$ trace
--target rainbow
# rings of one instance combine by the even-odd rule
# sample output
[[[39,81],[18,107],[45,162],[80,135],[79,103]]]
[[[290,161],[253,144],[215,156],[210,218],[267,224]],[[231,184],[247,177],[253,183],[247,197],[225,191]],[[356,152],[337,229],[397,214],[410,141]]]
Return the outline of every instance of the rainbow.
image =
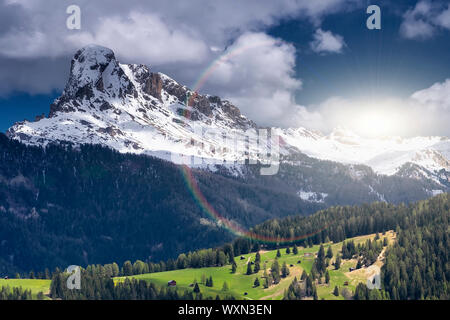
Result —
[[[207,200],[201,191],[191,170],[188,166],[182,164],[181,170],[188,189],[198,205],[209,217],[218,222],[218,224],[230,232],[240,237],[246,238],[251,240],[255,240],[259,242],[277,244],[298,242],[313,236],[325,230],[328,226],[327,226],[312,233],[301,235],[302,236],[284,238],[264,236],[245,229],[245,228],[221,215]]]
[[[315,235],[321,232],[327,228],[327,226],[312,233],[299,236],[286,238],[272,237],[257,234],[244,228],[235,222],[232,221],[221,215],[207,200],[199,188],[192,171],[188,166],[182,164],[181,168],[182,174],[187,187],[194,199],[201,209],[220,226],[237,236],[260,242],[277,244],[286,243],[292,243],[306,239]],[[253,45],[235,49],[221,56],[210,64],[195,83],[193,89],[194,94],[186,97],[186,106],[192,106],[192,103],[201,88],[220,65],[235,56],[236,56],[249,49],[261,46],[269,42],[261,42]],[[184,109],[183,116],[189,119],[191,115],[190,111]]]

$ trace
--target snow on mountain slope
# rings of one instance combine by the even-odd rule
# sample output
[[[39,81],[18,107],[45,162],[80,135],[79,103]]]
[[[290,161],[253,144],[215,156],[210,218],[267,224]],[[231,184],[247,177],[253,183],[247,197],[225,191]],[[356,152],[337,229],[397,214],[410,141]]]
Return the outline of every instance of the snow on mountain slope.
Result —
[[[49,117],[37,117],[34,122],[26,121],[17,123],[8,130],[7,135],[26,144],[43,145],[57,141],[69,141],[77,144],[82,143],[102,144],[122,152],[140,153],[152,155],[175,162],[185,162],[187,158],[201,160],[189,165],[207,165],[225,161],[232,163],[246,159],[263,160],[269,149],[258,137],[257,125],[242,115],[237,107],[218,97],[196,93],[162,73],[153,73],[146,65],[122,64],[117,61],[113,51],[107,48],[93,45],[80,49],[72,59],[70,76],[63,94],[51,104]],[[417,177],[423,175],[433,179],[450,183],[450,139],[441,137],[420,137],[405,139],[397,137],[378,139],[362,138],[343,128],[338,128],[328,135],[303,128],[292,128],[286,129],[274,128],[271,130],[280,136],[280,152],[285,155],[302,152],[311,157],[351,164],[366,164],[380,174],[394,175],[408,163],[418,166],[401,172],[405,175]]]
[[[162,73],[152,73],[146,65],[128,65],[118,63],[113,52],[109,49],[98,46],[87,46],[76,53],[72,61],[70,77],[62,95],[52,104],[48,118],[37,118],[35,122],[19,122],[9,129],[7,135],[24,143],[45,145],[55,141],[68,141],[76,143],[104,144],[121,152],[143,153],[157,156],[169,160],[174,160],[177,155],[194,156],[200,158],[233,161],[241,159],[244,152],[256,155],[260,150],[250,147],[245,150],[234,150],[233,141],[225,140],[218,136],[221,132],[227,132],[230,136],[255,129],[256,125],[242,115],[234,105],[217,97],[197,94]],[[257,136],[250,136],[250,139],[256,141]]]
[[[404,138],[396,137],[376,138],[366,138],[360,137],[349,131],[343,128],[337,128],[331,134],[327,136],[301,128],[299,129],[276,129],[281,138],[288,144],[294,146],[306,154],[315,158],[351,164],[365,164],[371,167],[378,173],[390,175],[394,174],[406,163],[410,162],[426,168],[431,171],[438,171],[442,169],[450,171],[450,139],[442,137],[426,137]]]

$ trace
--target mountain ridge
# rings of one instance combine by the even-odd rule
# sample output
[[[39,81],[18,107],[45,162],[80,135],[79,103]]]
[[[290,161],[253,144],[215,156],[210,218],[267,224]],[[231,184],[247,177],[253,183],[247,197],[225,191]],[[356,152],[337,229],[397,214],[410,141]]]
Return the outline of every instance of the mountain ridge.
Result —
[[[250,160],[261,161],[261,155],[269,151],[267,146],[259,142],[258,130],[263,129],[242,114],[239,109],[230,102],[214,96],[200,94],[180,84],[165,74],[154,72],[145,65],[119,63],[111,49],[95,45],[89,45],[77,51],[72,60],[69,80],[61,96],[51,105],[49,117],[37,117],[34,122],[25,121],[14,124],[7,132],[8,137],[32,145],[43,145],[59,141],[67,141],[77,144],[88,143],[105,145],[120,152],[141,153],[151,155],[173,162],[188,160],[187,164],[212,169],[218,164],[228,163],[232,166]],[[302,153],[314,158],[339,162],[346,164],[365,164],[379,174],[392,175],[402,172],[401,168],[409,163],[418,166],[422,176],[444,186],[450,187],[450,139],[443,137],[424,137],[406,138],[392,137],[379,139],[359,137],[345,128],[338,128],[328,135],[301,127],[297,128],[269,128],[281,138],[279,153],[283,156]],[[231,140],[221,139],[223,134],[231,136]],[[418,173],[411,172],[409,177],[419,177]],[[191,158],[200,159],[196,163]]]

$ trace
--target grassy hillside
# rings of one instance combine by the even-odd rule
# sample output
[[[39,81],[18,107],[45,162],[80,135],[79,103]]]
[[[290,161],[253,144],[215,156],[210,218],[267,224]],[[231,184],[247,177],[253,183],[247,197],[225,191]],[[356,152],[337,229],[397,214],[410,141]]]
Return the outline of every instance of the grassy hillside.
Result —
[[[45,295],[49,294],[51,280],[33,279],[0,279],[0,288],[8,286],[11,288],[17,287],[21,287],[24,289],[31,290],[33,298],[36,298],[38,293],[41,292]]]
[[[276,257],[277,250],[261,251],[261,270],[256,274],[246,275],[247,264],[255,260],[255,253],[246,254],[235,258],[237,265],[236,273],[231,273],[231,266],[191,269],[193,268],[137,275],[129,278],[142,279],[159,285],[166,286],[168,281],[173,280],[177,281],[177,287],[181,289],[192,290],[191,284],[197,281],[201,291],[206,296],[214,296],[218,295],[222,297],[231,295],[238,299],[267,300],[277,300],[282,299],[284,292],[296,276],[299,280],[304,269],[309,274],[311,270],[319,245],[308,248],[299,247],[298,254],[286,254],[286,248],[280,249],[281,255],[278,259],[280,266],[285,262],[289,268],[291,275],[281,279],[280,283],[264,290],[263,283],[264,263],[269,271],[271,266]],[[343,299],[342,295],[337,297],[332,294],[334,287],[345,288],[354,291],[358,283],[365,283],[368,277],[372,275],[374,270],[381,267],[383,262],[379,260],[370,267],[349,272],[349,268],[356,266],[357,260],[343,260],[339,270],[334,270],[333,265],[328,267],[330,278],[330,284],[316,284],[318,293],[319,299]],[[0,279],[0,286],[19,287],[31,290],[34,297],[41,291],[45,294],[49,292],[50,280],[27,279]],[[326,250],[330,245],[334,254],[330,262],[333,263],[342,246],[342,242],[334,244],[330,243],[324,245]],[[373,239],[375,234],[352,238],[346,240],[354,240],[355,244],[362,243],[369,239]],[[208,279],[211,275],[213,279],[213,287],[208,287],[201,283],[203,274]],[[395,234],[391,231],[385,234],[391,244],[395,239]],[[261,283],[260,287],[254,287],[253,283],[258,276]],[[124,281],[125,277],[118,277],[114,279],[116,283]],[[226,292],[222,290],[225,281],[230,289]],[[345,282],[349,282],[347,286],[343,286]]]
[[[205,295],[214,297],[218,294],[222,296],[231,294],[238,299],[282,299],[284,292],[295,277],[299,279],[304,269],[309,275],[314,261],[314,254],[318,252],[320,246],[316,245],[310,248],[299,248],[298,254],[285,254],[285,248],[280,250],[282,256],[278,259],[281,266],[285,262],[289,268],[290,275],[282,279],[279,284],[273,285],[264,290],[263,284],[264,262],[269,270],[276,256],[277,250],[265,251],[260,251],[261,257],[261,270],[256,274],[246,275],[247,264],[255,260],[255,253],[246,254],[235,258],[237,265],[236,273],[231,273],[231,266],[191,269],[186,269],[138,275],[131,277],[166,286],[168,281],[175,280],[178,288],[192,290],[191,284],[197,281],[201,291]],[[349,272],[349,268],[356,266],[357,260],[343,260],[340,270],[334,270],[334,266],[329,266],[330,284],[317,284],[319,299],[343,299],[342,295],[337,297],[332,294],[334,287],[337,286],[341,289],[345,287],[354,292],[357,284],[361,282],[365,283],[368,277],[373,274],[373,267],[361,269]],[[326,249],[331,246],[333,253],[332,263],[342,246],[342,242],[334,244],[330,243],[324,245]],[[374,238],[375,234],[351,238],[357,244]],[[214,287],[208,287],[201,283],[202,275],[208,278],[212,275]],[[394,238],[393,231],[385,233],[391,244]],[[258,287],[252,286],[257,276],[262,284]],[[229,288],[228,292],[221,291],[225,281]],[[125,277],[115,278],[115,282],[124,281]],[[382,261],[378,261],[374,263],[381,267]],[[345,282],[349,282],[347,286],[343,286]]]

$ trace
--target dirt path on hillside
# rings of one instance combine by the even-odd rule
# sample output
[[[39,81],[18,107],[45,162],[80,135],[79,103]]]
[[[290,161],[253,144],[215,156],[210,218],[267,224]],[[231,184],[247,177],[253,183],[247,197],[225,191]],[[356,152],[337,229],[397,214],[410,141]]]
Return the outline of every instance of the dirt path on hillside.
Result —
[[[294,278],[294,277],[302,275],[301,274],[303,269],[299,267],[295,267],[291,269],[290,270],[290,275],[287,277],[283,279],[282,278],[280,282],[277,286],[283,283],[283,284],[286,282],[292,282]],[[277,297],[284,294],[284,290],[287,288],[282,288],[271,294],[260,298],[260,300],[266,300]],[[264,290],[270,290],[270,288],[266,289]]]
[[[377,259],[372,265],[368,267],[355,270],[350,272],[350,271],[344,273],[348,278],[352,280],[357,280],[366,279],[364,280],[372,279],[373,276],[381,273],[381,269],[384,264],[385,260],[385,254],[387,247],[384,247],[377,258]],[[396,240],[396,234],[392,231],[387,231],[386,235],[389,241],[389,245],[392,245]]]

